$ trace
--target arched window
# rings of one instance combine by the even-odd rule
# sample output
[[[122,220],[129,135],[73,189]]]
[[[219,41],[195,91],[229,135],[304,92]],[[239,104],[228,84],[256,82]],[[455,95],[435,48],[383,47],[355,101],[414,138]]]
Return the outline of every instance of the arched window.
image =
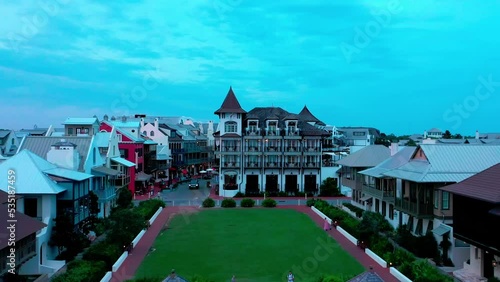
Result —
[[[143,131],[143,135],[147,136],[147,131]]]
[[[237,123],[233,121],[227,121],[229,122],[225,122],[225,132],[228,133],[236,133],[237,131]]]
[[[154,131],[150,131],[150,136],[154,136]]]

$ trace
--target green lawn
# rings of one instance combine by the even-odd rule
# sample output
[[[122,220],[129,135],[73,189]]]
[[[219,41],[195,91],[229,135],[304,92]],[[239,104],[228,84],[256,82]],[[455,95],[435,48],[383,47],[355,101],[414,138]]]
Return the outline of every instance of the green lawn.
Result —
[[[289,270],[293,270],[297,281],[308,281],[322,274],[333,274],[350,278],[364,271],[363,267],[347,253],[306,215],[292,210],[272,209],[215,209],[198,212],[187,217],[178,216],[173,218],[167,231],[163,231],[157,238],[153,245],[154,251],[146,257],[136,274],[136,278],[151,277],[166,277],[171,269],[175,269],[178,274],[187,279],[196,275],[218,282],[229,281],[234,273],[239,281],[249,281],[270,282],[285,281],[285,275]]]

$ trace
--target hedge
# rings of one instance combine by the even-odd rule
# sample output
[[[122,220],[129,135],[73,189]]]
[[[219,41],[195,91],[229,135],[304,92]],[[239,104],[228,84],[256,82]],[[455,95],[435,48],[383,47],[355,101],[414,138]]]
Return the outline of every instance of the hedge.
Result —
[[[256,202],[252,199],[248,198],[241,200],[240,206],[243,207],[254,207],[255,203]]]
[[[262,201],[262,205],[263,207],[267,207],[270,208],[275,207],[277,206],[277,202],[273,199],[267,198],[269,199],[266,199]]]
[[[215,200],[214,200],[211,198],[206,198],[202,203],[202,207],[206,208],[210,208],[215,207]]]

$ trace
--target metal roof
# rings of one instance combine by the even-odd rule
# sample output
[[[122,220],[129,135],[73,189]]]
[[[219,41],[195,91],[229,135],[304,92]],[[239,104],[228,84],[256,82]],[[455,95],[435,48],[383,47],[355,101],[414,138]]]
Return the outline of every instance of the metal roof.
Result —
[[[386,177],[382,174],[384,173],[401,166],[407,163],[410,159],[417,147],[404,147],[398,152],[378,165],[372,168],[367,169],[359,172],[361,174],[370,176],[378,178]]]
[[[57,167],[39,156],[28,150],[24,150],[0,164],[0,174],[7,176],[10,169],[14,170],[16,175],[16,181],[15,185],[17,194],[57,194],[65,191],[66,189],[60,186],[43,172],[49,170],[56,169]],[[7,177],[0,178],[0,189],[7,192],[8,190],[8,181]]]
[[[440,236],[442,236],[447,233],[453,230],[452,229],[452,228],[446,225],[442,224],[441,223],[438,227],[433,229],[432,232],[437,235]]]
[[[21,144],[18,151],[19,152],[26,149],[44,159],[47,157],[47,153],[51,150],[51,146],[57,143],[62,141],[60,137],[50,136],[51,137],[33,136],[27,136]],[[84,171],[84,164],[88,154],[91,147],[92,137],[86,136],[65,136],[61,138],[68,142],[72,143],[76,145],[76,149],[80,156],[79,171]]]
[[[109,132],[97,132],[94,137],[94,141],[93,141],[96,147],[101,148],[108,148],[109,146],[111,135],[111,133]]]
[[[52,169],[43,171],[47,174],[56,176],[67,179],[78,181],[82,181],[93,177],[92,175],[72,170],[61,168],[56,168]]]
[[[500,204],[500,185],[498,184],[500,181],[500,163],[490,167],[458,183],[457,183],[443,187],[441,190],[449,192],[455,194],[484,201]]]
[[[98,123],[98,119],[96,118],[67,118],[63,124],[66,125],[92,125]]]
[[[98,166],[100,167],[95,167],[91,168],[91,171],[95,173],[107,175],[114,176],[116,176],[120,174],[120,172],[116,170],[109,168],[105,166]]]
[[[336,162],[337,164],[349,167],[374,167],[389,158],[391,154],[390,149],[382,145],[371,145],[363,148],[358,151],[347,156]]]
[[[448,144],[424,144],[419,146],[423,153],[426,159],[421,159],[415,158],[400,167],[384,173],[385,176],[393,177],[418,182],[459,182],[471,176],[500,162],[500,146],[490,145],[480,145],[466,144],[462,145]],[[420,151],[417,149],[414,154],[414,156]]]
[[[113,157],[115,158],[111,158],[111,160],[116,162],[127,167],[132,167],[136,165],[134,163],[127,160],[123,158],[119,157]]]

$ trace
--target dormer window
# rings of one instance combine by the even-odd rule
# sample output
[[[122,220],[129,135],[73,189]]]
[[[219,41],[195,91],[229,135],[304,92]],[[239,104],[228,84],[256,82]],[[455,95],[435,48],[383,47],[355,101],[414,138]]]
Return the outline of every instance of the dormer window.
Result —
[[[256,120],[252,120],[248,121],[248,129],[247,129],[249,134],[254,135],[257,133],[258,129],[258,121]]]
[[[277,126],[278,122],[276,121],[268,121],[268,125],[267,127],[269,134],[276,135],[277,130]]]
[[[225,122],[225,132],[228,133],[236,133],[237,131],[237,123],[233,121],[227,121],[229,122]]]

